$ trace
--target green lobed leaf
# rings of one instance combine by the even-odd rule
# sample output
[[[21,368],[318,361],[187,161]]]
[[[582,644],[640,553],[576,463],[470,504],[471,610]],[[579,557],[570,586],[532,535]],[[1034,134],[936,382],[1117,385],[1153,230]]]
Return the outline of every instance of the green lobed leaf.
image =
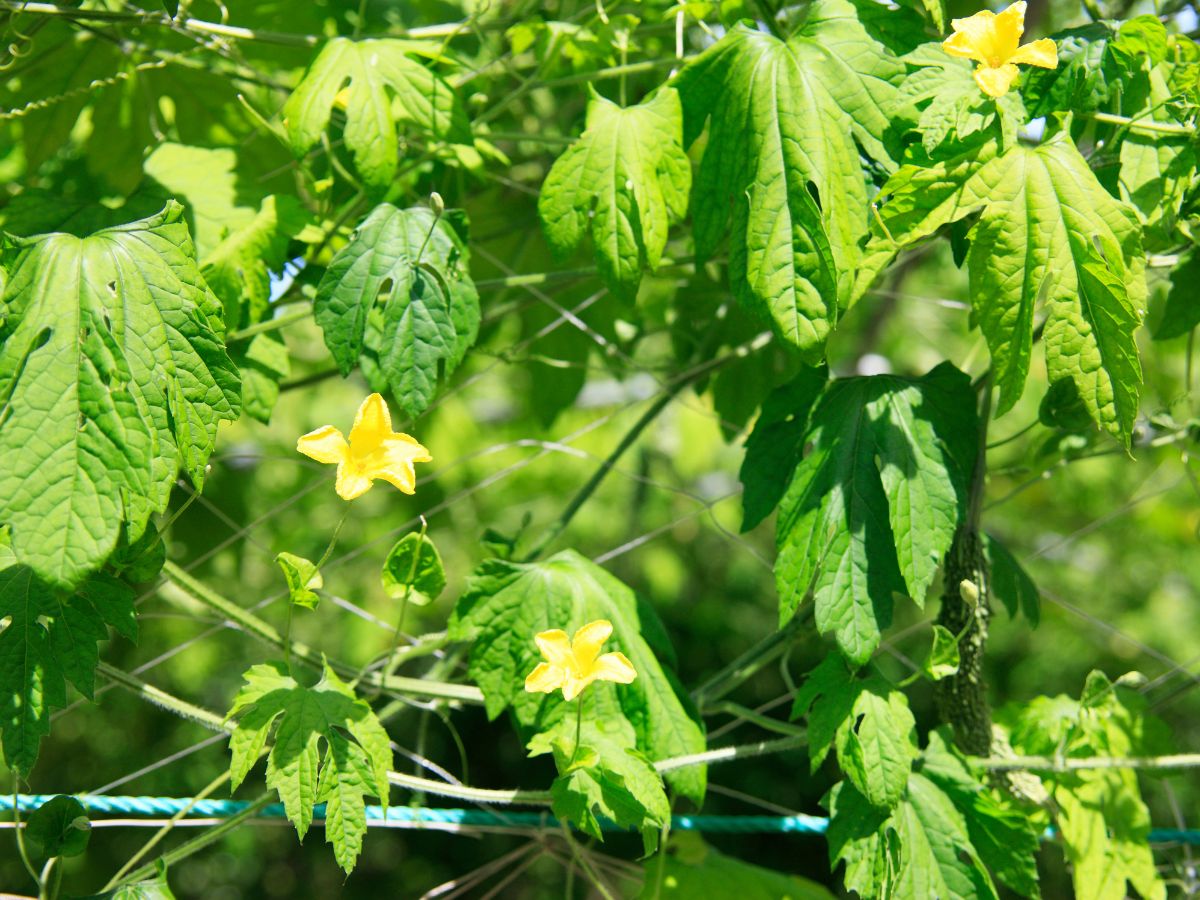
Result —
[[[557,159],[547,175],[539,196],[538,210],[548,242],[556,254],[563,258],[578,246],[586,233],[591,237],[601,278],[617,296],[635,297],[644,269],[657,269],[666,243],[670,224],[685,217],[691,180],[691,165],[681,145],[682,113],[678,92],[666,86],[638,105],[622,108],[591,89],[584,134]]]
[[[469,257],[465,241],[447,221],[425,208],[400,209],[382,202],[362,222],[349,243],[336,254],[320,282],[314,302],[314,317],[324,333],[325,342],[343,375],[368,358],[377,368],[404,413],[413,417],[426,409],[436,393],[438,380],[452,373],[476,338],[480,319],[479,298],[468,271]]]
[[[866,900],[885,897],[907,900],[997,898],[995,887],[970,838],[965,820],[945,792],[920,773],[910,775],[903,800],[889,813],[877,810],[848,781],[836,785],[823,802],[831,813],[827,836],[831,866],[845,862],[844,886]]]
[[[470,125],[465,110],[450,84],[412,56],[430,54],[430,45],[399,39],[353,40],[338,36],[325,44],[282,109],[293,153],[301,158],[318,143],[330,122],[336,97],[344,89],[345,124],[342,135],[364,184],[376,194],[387,189],[396,174],[399,148],[397,128],[410,125],[418,135],[429,140],[471,144]]]
[[[826,757],[831,746],[835,746],[839,765],[849,780],[872,805],[886,810],[895,807],[902,797],[918,751],[915,740],[915,722],[903,692],[893,689],[877,675],[858,680],[847,668],[840,654],[832,652],[808,677],[795,698],[791,717],[807,716],[811,768],[814,773]]]
[[[887,375],[832,380],[813,411],[805,441],[812,448],[794,470],[777,519],[778,556],[775,567],[782,623],[787,621],[811,593],[816,605],[815,619],[819,632],[834,634],[843,653],[856,665],[866,662],[879,644],[881,630],[891,622],[893,594],[906,594],[920,605],[964,512],[970,474],[974,467],[975,397],[968,377],[946,362],[918,380]]]
[[[827,367],[806,367],[793,380],[772,392],[763,402],[759,416],[745,443],[745,454],[739,475],[743,488],[743,533],[754,528],[774,510],[785,492],[792,473],[801,459],[812,410],[828,380]]]
[[[1043,828],[1028,809],[1020,808],[1009,793],[985,787],[979,773],[972,770],[953,746],[949,730],[944,727],[930,733],[928,746],[923,754],[921,773],[945,792],[965,819],[971,844],[998,881],[1024,897],[1035,898],[1040,897],[1037,861]]]
[[[27,776],[37,759],[41,739],[50,733],[51,710],[67,706],[67,681],[89,699],[93,696],[95,669],[99,659],[96,643],[108,639],[109,625],[131,641],[138,637],[133,591],[126,584],[105,574],[95,574],[78,586],[72,596],[50,587],[29,567],[18,563],[5,539],[0,541],[0,622],[8,621],[0,631],[0,737],[7,766]]]
[[[83,806],[76,798],[62,795],[52,798],[32,812],[27,819],[24,834],[35,857],[45,860],[53,857],[73,857],[83,854],[88,844],[92,827]]]
[[[610,695],[592,690],[580,696],[585,706],[578,744],[575,737],[576,725],[573,715],[565,715],[548,730],[537,735],[529,742],[530,756],[552,753],[559,773],[551,787],[552,807],[556,816],[574,823],[585,833],[602,841],[601,817],[641,832],[647,856],[656,849],[660,832],[670,821],[670,805],[660,776],[646,756],[637,749],[637,735]]]
[[[266,783],[277,791],[289,818],[302,839],[312,822],[315,803],[326,802],[326,840],[333,845],[336,861],[348,873],[354,868],[366,829],[364,795],[378,796],[386,810],[389,791],[387,774],[393,758],[388,735],[373,711],[327,665],[320,683],[308,688],[293,679],[282,661],[251,666],[228,715],[238,721],[230,739],[231,790],[236,790],[262,755],[272,724],[277,724],[267,764]]]
[[[883,138],[891,125],[888,111],[905,68],[899,60],[871,37],[858,18],[855,6],[845,0],[818,0],[809,7],[806,21],[786,42],[741,23],[684,68],[676,82],[683,104],[686,145],[695,141],[708,120],[709,135],[694,187],[693,214],[697,256],[710,257],[728,232],[730,282],[737,299],[772,325],[783,341],[818,355],[839,314],[839,302],[848,302],[867,226],[867,189],[857,147],[886,168],[893,166]]]
[[[905,165],[882,188],[881,233],[872,240],[896,250],[930,235],[943,226],[979,211],[980,217],[971,230],[967,260],[974,317],[990,346],[999,398],[997,414],[1009,410],[1022,394],[1029,367],[1035,312],[1040,304],[1047,308],[1043,335],[1050,381],[1072,378],[1094,421],[1127,445],[1137,409],[1141,370],[1133,335],[1145,312],[1146,292],[1140,224],[1133,209],[1106,193],[1067,134],[1060,132],[1034,147],[1012,145],[999,155],[991,143],[969,149],[957,157],[927,165]]]
[[[241,401],[238,374],[223,347],[220,304],[201,279],[180,205],[171,202],[159,215],[80,238],[64,234],[4,239],[0,262],[8,276],[0,301],[0,417],[0,521],[10,525],[15,556],[55,587],[71,588],[99,566],[115,547],[123,524],[135,540],[152,513],[163,511],[181,467],[200,488],[219,422],[236,419]]]
[[[282,552],[276,555],[275,560],[282,572],[287,585],[291,604],[309,609],[316,609],[321,598],[314,592],[324,586],[323,577],[315,564],[308,559],[286,552]]]
[[[415,532],[404,536],[390,550],[381,571],[381,579],[384,590],[391,599],[405,600],[419,606],[426,606],[437,598],[446,587],[446,578],[441,557],[432,540],[422,533]]]
[[[77,900],[175,900],[175,896],[170,889],[164,874],[160,872],[159,876],[152,880],[124,884],[111,891],[89,896]]]
[[[533,640],[535,633],[558,628],[570,633],[587,623],[602,618],[611,621],[615,632],[606,647],[624,652],[638,673],[634,682],[617,688],[607,684],[594,684],[588,692],[615,689],[621,713],[633,725],[639,750],[654,760],[700,752],[706,747],[702,731],[685,700],[685,695],[647,641],[661,636],[661,625],[645,621],[653,610],[641,604],[628,586],[574,551],[563,551],[543,562],[522,564],[489,559],[477,570],[457,604],[449,629],[454,640],[471,640],[470,676],[482,689],[489,718],[494,718],[511,705],[520,725],[532,735],[563,715],[564,704],[559,695],[527,694],[523,689],[524,679],[542,659]],[[705,772],[700,766],[671,771],[666,778],[676,790],[698,801],[704,794]]]

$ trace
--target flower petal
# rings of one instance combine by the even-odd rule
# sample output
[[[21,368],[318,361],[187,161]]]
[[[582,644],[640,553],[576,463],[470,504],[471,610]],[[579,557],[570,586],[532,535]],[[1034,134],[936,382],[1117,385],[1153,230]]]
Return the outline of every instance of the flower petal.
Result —
[[[994,36],[997,46],[997,52],[1006,60],[1016,52],[1022,35],[1024,31],[1024,21],[1027,4],[1024,0],[1018,0],[996,15],[994,23]]]
[[[342,462],[338,466],[335,490],[341,498],[348,501],[356,499],[366,493],[372,486],[372,479],[352,465]]]
[[[949,55],[985,62],[994,52],[994,21],[997,16],[989,10],[984,10],[969,17],[952,20],[952,26],[955,33],[942,44],[943,48]]]
[[[950,56],[984,62],[983,54],[977,49],[977,44],[974,38],[966,32],[956,32],[942,42],[942,48]]]
[[[299,438],[297,442],[297,451],[321,463],[339,463],[344,459],[348,451],[348,445],[341,432],[337,428],[328,425],[317,429]]]
[[[590,674],[580,677],[567,672],[562,687],[564,700],[568,701],[572,700],[585,690],[596,678],[595,674]]]
[[[631,662],[622,652],[611,652],[601,656],[596,660],[591,672],[596,678],[623,684],[631,683],[638,675]]]
[[[569,669],[574,661],[570,640],[564,631],[556,629],[535,634],[534,640],[543,656],[550,664],[565,669]]]
[[[981,66],[974,71],[974,78],[983,92],[995,98],[1004,96],[1018,77],[1019,73],[1017,66],[1011,63],[1007,63],[1002,66],[996,68]]]
[[[1043,38],[1020,47],[1010,58],[1011,63],[1022,63],[1050,69],[1056,69],[1058,65],[1057,45],[1052,39]]]
[[[613,629],[611,622],[602,619],[588,623],[575,632],[572,642],[572,650],[580,672],[587,673],[599,654],[601,646],[611,636]]]
[[[561,668],[542,662],[526,677],[524,688],[526,692],[535,692],[550,693],[563,685],[564,677],[564,672]]]
[[[366,456],[381,445],[385,439],[393,435],[390,414],[386,403],[380,394],[374,392],[363,402],[358,411],[349,436],[349,440],[356,455]]]
[[[385,481],[391,484],[402,492],[410,495],[415,493],[416,478],[414,469],[411,463],[404,463],[385,467],[373,468],[370,472],[371,477]]]

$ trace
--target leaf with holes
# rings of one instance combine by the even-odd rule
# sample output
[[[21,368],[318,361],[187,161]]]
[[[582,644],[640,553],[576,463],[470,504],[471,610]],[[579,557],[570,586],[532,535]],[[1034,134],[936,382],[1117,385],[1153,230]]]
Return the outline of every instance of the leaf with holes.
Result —
[[[815,622],[820,633],[833,633],[843,653],[855,664],[865,663],[878,645],[882,628],[890,624],[894,594],[907,595],[920,604],[965,512],[969,478],[974,466],[976,421],[975,396],[967,376],[945,362],[920,379],[874,376],[832,380],[812,412],[804,442],[812,448],[794,469],[776,521],[778,554],[775,566],[781,621],[786,623],[810,594],[815,602]]]
[[[70,594],[51,588],[30,567],[18,563],[7,543],[7,535],[0,530],[0,735],[5,763],[15,771],[27,776],[37,759],[41,739],[49,734],[52,710],[67,706],[67,681],[88,698],[93,697],[95,669],[99,660],[97,642],[108,639],[110,625],[129,640],[137,640],[137,627],[133,592],[125,583],[104,574],[93,575]]]
[[[596,619],[608,619],[615,627],[607,648],[624,652],[638,673],[630,685],[595,684],[587,692],[616,691],[620,714],[633,723],[638,749],[654,760],[700,752],[705,746],[703,734],[678,683],[660,661],[659,643],[665,643],[661,626],[648,606],[639,603],[631,588],[574,551],[564,551],[543,562],[523,564],[492,560],[485,562],[469,582],[456,607],[449,631],[455,640],[471,640],[470,674],[483,691],[488,715],[493,719],[511,705],[520,724],[531,734],[545,730],[567,707],[559,695],[530,694],[523,690],[524,679],[542,659],[533,638],[536,633],[552,629],[573,631]],[[705,769],[699,766],[673,771],[667,779],[677,790],[699,801],[705,790]]]
[[[931,235],[938,229],[978,211],[979,219],[971,229],[967,261],[974,316],[991,350],[1000,414],[1012,407],[1022,394],[1030,363],[1035,313],[1044,304],[1047,316],[1043,334],[1050,382],[1072,379],[1094,422],[1128,445],[1137,408],[1141,371],[1134,335],[1145,311],[1146,291],[1140,221],[1132,207],[1113,198],[1102,186],[1065,131],[1057,133],[1033,148],[1015,143],[998,155],[994,142],[974,147],[955,157],[927,165],[904,165],[884,186],[878,235],[871,242],[898,249]]]
[[[180,468],[200,487],[219,423],[236,418],[241,403],[238,372],[223,348],[220,304],[201,278],[180,205],[171,202],[159,215],[80,238],[65,234],[3,239],[0,266],[8,273],[0,303],[0,491],[0,521],[11,525],[13,553],[51,585],[69,589],[101,564],[116,546],[123,522],[133,540],[141,534],[151,513],[163,511]]]
[[[397,39],[352,40],[339,36],[325,44],[282,110],[293,153],[300,158],[317,144],[329,124],[335,103],[345,109],[343,137],[365,186],[379,194],[391,184],[396,172],[399,146],[396,128],[407,124],[427,140],[471,144],[470,125],[464,109],[453,88],[429,68],[412,57],[416,55],[441,55],[438,46]]]
[[[844,0],[818,0],[809,6],[806,21],[786,42],[741,23],[684,68],[675,83],[683,100],[685,145],[695,142],[708,120],[709,136],[694,187],[694,231],[698,256],[710,257],[728,232],[730,281],[737,299],[772,324],[779,337],[802,350],[819,354],[844,302],[848,302],[867,226],[868,192],[858,147],[886,169],[893,166],[884,138],[891,124],[889,109],[905,69],[900,61],[871,37],[858,18],[854,5]]]
[[[391,767],[392,757],[389,736],[370,707],[326,665],[321,681],[311,688],[300,684],[289,675],[285,663],[276,662],[252,666],[244,675],[244,682],[228,715],[238,721],[230,740],[232,790],[236,790],[260,758],[273,724],[277,724],[267,764],[266,784],[277,791],[287,814],[302,839],[311,824],[316,803],[326,802],[326,840],[333,845],[336,861],[348,873],[354,868],[366,830],[365,795],[378,797],[386,809],[389,792],[387,773]]]
[[[639,105],[623,108],[591,90],[585,133],[554,163],[542,187],[538,208],[548,242],[559,256],[566,256],[580,243],[585,233],[591,236],[601,277],[614,293],[627,297],[635,295],[644,269],[657,269],[667,240],[669,224],[685,216],[691,180],[690,162],[681,145],[682,115],[678,92],[667,86]]]
[[[455,370],[476,337],[480,320],[479,298],[468,270],[469,260],[466,242],[445,219],[424,208],[400,209],[384,202],[376,207],[356,231],[350,242],[336,254],[318,286],[313,312],[338,367],[345,376],[363,359],[386,382],[402,411],[413,417],[428,407],[436,392],[438,381]]]
[[[807,717],[811,769],[814,773],[826,757],[831,747],[835,747],[839,765],[847,777],[872,805],[889,810],[900,801],[918,751],[915,740],[915,722],[904,694],[892,688],[877,674],[860,680],[849,671],[839,653],[831,653],[808,677],[794,700],[792,718]]]

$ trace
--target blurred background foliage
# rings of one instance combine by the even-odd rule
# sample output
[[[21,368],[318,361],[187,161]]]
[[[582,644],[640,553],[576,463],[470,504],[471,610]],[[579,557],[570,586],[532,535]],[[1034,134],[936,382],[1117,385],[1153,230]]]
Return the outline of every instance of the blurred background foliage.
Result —
[[[453,43],[463,72],[496,55],[506,61],[472,79],[466,99],[473,116],[489,109],[492,145],[511,160],[509,167],[424,157],[415,145],[389,195],[414,204],[435,190],[469,216],[472,271],[483,299],[480,341],[428,411],[402,426],[432,450],[415,498],[380,489],[355,502],[324,580],[330,600],[295,621],[298,638],[359,665],[387,648],[396,613],[377,574],[390,543],[426,518],[451,582],[437,603],[409,613],[406,632],[438,631],[489,535],[530,540],[544,529],[713,329],[728,353],[760,332],[731,301],[719,266],[671,265],[644,280],[637,306],[611,298],[593,275],[587,247],[567,262],[551,259],[536,216],[537,190],[556,154],[581,129],[589,73],[620,63],[604,34],[576,34],[558,55],[540,58],[538,28],[512,57],[494,51],[506,41],[500,22],[583,19],[592,2],[500,3],[480,17],[479,33]],[[986,669],[996,707],[1046,693],[1077,696],[1090,669],[1145,672],[1151,708],[1169,723],[1179,749],[1200,749],[1200,553],[1200,493],[1193,451],[1190,336],[1154,343],[1142,329],[1146,386],[1132,455],[1090,428],[1069,432],[1038,421],[1045,380],[1038,353],[1023,401],[994,424],[984,524],[1026,567],[1042,592],[1039,624],[996,610]],[[147,47],[181,58],[34,113],[0,120],[0,224],[21,234],[62,226],[67,206],[90,228],[109,211],[123,222],[162,196],[143,159],[160,142],[236,148],[229,176],[202,168],[191,185],[166,185],[199,216],[206,202],[250,206],[269,192],[299,195],[333,216],[354,199],[351,184],[319,185],[330,170],[320,155],[305,172],[258,117],[273,117],[312,56],[312,48],[95,23],[86,59],[64,48],[43,67],[27,66],[50,46],[80,39],[76,22],[3,11],[5,41],[23,50],[10,64],[9,109],[77,86],[79,67],[96,66],[94,78],[160,58]],[[770,346],[684,391],[641,437],[557,541],[597,560],[655,605],[675,644],[683,683],[696,687],[777,626],[771,521],[742,536],[738,479],[742,440],[764,394],[790,374],[786,355]],[[295,453],[296,437],[327,422],[345,429],[368,387],[360,376],[334,376],[319,330],[306,321],[284,331],[292,367],[268,424],[247,418],[223,430],[203,496],[181,485],[166,519],[170,558],[282,626],[285,592],[273,557],[282,550],[317,558],[342,511],[329,470]],[[317,831],[301,845],[284,822],[247,828],[171,870],[172,887],[181,898],[415,896],[518,848],[525,838],[372,829],[354,876],[344,880]],[[183,797],[199,790],[229,764],[224,741],[118,690],[104,689],[95,705],[80,701],[59,714],[28,787],[35,793],[97,791]],[[968,322],[966,280],[944,241],[905,258],[846,315],[828,344],[834,373],[922,373],[946,358],[975,377],[988,365],[986,347]],[[140,599],[140,641],[112,640],[104,658],[206,708],[226,710],[246,667],[264,658],[265,647],[196,610],[170,602],[147,585]],[[453,713],[453,735],[441,717],[409,712],[391,728],[399,741],[462,776],[457,739],[466,747],[473,785],[542,787],[552,774],[546,761],[528,761],[512,727],[467,707]],[[237,3],[228,10],[235,25],[307,35],[373,34],[459,19],[462,7],[448,2]],[[817,803],[834,780],[831,765],[811,777],[802,751],[713,769],[707,812],[823,812]],[[672,68],[674,28],[671,4],[613,4],[607,12],[643,17],[629,60],[654,62],[624,79],[631,98],[657,87]],[[710,844],[743,859],[835,884],[820,837],[712,837]],[[784,717],[789,685],[829,653],[829,643],[805,629],[781,667],[773,664],[728,698],[743,706]],[[97,828],[86,856],[66,864],[67,892],[95,889],[146,840],[143,829]],[[889,677],[904,678],[928,651],[933,610],[903,604],[878,658]],[[1147,779],[1146,793],[1156,827],[1199,827],[1200,785],[1189,774]],[[562,865],[546,856],[502,890],[505,897],[561,897]],[[1028,32],[1045,34],[1079,21],[1076,2],[1030,3]],[[724,710],[707,717],[711,746],[766,736]],[[1189,850],[1170,847],[1156,857],[1170,880],[1190,893],[1197,884]],[[1059,851],[1049,842],[1043,851],[1044,896],[1064,896],[1070,889]],[[919,683],[909,693],[921,733],[937,722],[931,690]],[[8,847],[0,851],[0,887],[21,891],[25,875]],[[513,273],[575,273],[523,287],[495,284]],[[296,275],[298,296],[309,295],[327,255]],[[197,0],[190,15],[220,22],[222,8]],[[607,846],[618,856],[637,856],[632,841],[614,837]],[[690,260],[690,242],[672,241],[667,258]],[[1152,325],[1166,286],[1152,283]],[[951,14],[973,13],[975,3],[953,0]],[[618,83],[607,77],[595,86],[614,98]]]

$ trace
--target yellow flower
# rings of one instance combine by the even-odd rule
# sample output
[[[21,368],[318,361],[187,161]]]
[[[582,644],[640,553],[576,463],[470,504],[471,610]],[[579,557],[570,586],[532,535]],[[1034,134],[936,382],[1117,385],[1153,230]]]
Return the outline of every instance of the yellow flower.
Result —
[[[942,47],[951,56],[974,60],[980,63],[974,73],[975,80],[984,93],[997,98],[1004,96],[1019,75],[1018,63],[1053,69],[1058,66],[1057,49],[1053,40],[1041,39],[1019,47],[1019,42],[1023,33],[1026,2],[1019,0],[998,14],[985,10],[965,19],[953,19],[952,24],[955,33],[943,42]]]
[[[557,629],[538,633],[534,638],[546,662],[540,663],[525,680],[525,691],[549,693],[561,687],[564,699],[570,701],[580,694],[589,684],[598,679],[628,684],[637,677],[631,662],[620,651],[599,655],[600,647],[612,634],[613,626],[608,620],[597,620],[581,627],[570,640],[565,632]]]
[[[345,500],[353,500],[367,492],[375,479],[385,480],[406,494],[413,494],[415,490],[414,463],[432,461],[429,451],[409,435],[392,431],[391,419],[386,403],[379,393],[372,393],[360,406],[347,442],[340,431],[332,426],[325,426],[301,437],[296,445],[299,452],[319,462],[337,464],[336,492]]]

